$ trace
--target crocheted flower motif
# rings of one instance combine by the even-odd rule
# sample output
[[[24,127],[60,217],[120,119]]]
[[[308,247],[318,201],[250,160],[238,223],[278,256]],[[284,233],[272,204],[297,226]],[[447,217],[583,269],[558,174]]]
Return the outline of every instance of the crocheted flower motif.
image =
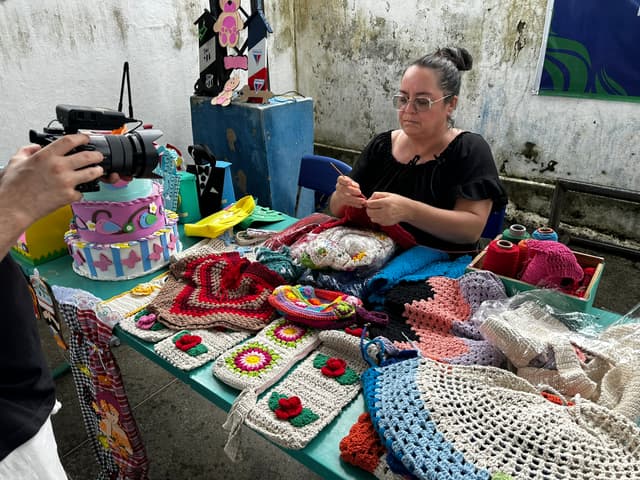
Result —
[[[343,385],[351,385],[359,382],[360,378],[357,372],[347,366],[346,360],[335,357],[329,357],[323,354],[317,354],[313,362],[314,367],[320,369],[321,373],[326,376],[331,378],[335,378],[337,382]]]
[[[276,416],[280,419],[288,419],[294,417],[298,415],[302,412],[302,405],[300,400],[298,396],[293,396],[289,398],[282,397],[278,401],[278,407],[275,411]]]
[[[266,336],[277,343],[287,347],[296,347],[310,332],[306,328],[284,321],[274,325],[274,327],[266,331]]]
[[[352,327],[346,327],[344,330],[347,334],[358,337],[359,338],[362,334],[363,330],[364,329],[360,327],[356,327],[350,328]]]
[[[334,357],[327,359],[325,365],[321,369],[322,374],[326,376],[335,378],[340,376],[344,374],[346,370],[346,362],[342,359]]]
[[[180,350],[186,353],[190,356],[195,357],[204,353],[208,352],[208,348],[202,342],[202,338],[197,335],[192,335],[187,331],[180,333],[173,337],[173,341],[176,347]]]
[[[202,339],[200,336],[194,335],[186,334],[181,336],[178,340],[176,340],[175,344],[179,349],[183,351],[187,351],[192,348],[201,343]]]
[[[289,421],[294,427],[304,427],[319,419],[319,416],[310,409],[302,406],[300,398],[296,396],[289,397],[280,394],[276,392],[272,392],[268,402],[269,407],[275,414],[278,419]]]
[[[258,342],[252,342],[241,348],[232,355],[225,359],[228,366],[238,373],[251,376],[258,376],[265,370],[271,369],[277,362],[280,358],[280,355],[268,347]]]

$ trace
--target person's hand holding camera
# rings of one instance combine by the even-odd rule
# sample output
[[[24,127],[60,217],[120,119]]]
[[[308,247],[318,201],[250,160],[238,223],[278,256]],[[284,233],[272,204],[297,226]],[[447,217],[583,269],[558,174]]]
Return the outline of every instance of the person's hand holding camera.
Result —
[[[43,148],[37,145],[30,145],[20,148],[3,170],[0,179],[0,210],[2,218],[8,221],[7,238],[3,238],[1,243],[10,242],[34,222],[44,216],[69,203],[80,200],[83,196],[76,189],[76,185],[94,180],[104,175],[103,168],[97,165],[104,159],[102,153],[94,151],[82,151],[66,156],[73,148],[89,143],[89,136],[82,134],[65,135]]]

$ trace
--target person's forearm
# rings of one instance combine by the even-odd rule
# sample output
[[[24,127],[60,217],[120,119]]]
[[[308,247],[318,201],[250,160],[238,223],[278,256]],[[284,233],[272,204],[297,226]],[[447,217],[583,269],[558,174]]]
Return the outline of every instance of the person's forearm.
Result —
[[[0,193],[0,216],[3,220],[3,225],[0,231],[0,259],[3,259],[8,253],[10,249],[17,241],[20,236],[28,227],[32,222],[23,215],[17,213],[16,209],[10,207],[13,202],[19,201],[19,199],[8,199]]]
[[[469,211],[440,209],[414,200],[409,200],[412,204],[408,215],[405,220],[408,223],[419,229],[429,233],[443,240],[455,243],[472,243],[477,241],[480,236],[486,220],[480,215]]]

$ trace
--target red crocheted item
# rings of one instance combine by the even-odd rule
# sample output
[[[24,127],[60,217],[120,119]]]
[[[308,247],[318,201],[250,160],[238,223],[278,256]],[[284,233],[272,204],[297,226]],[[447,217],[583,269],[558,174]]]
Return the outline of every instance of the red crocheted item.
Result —
[[[334,218],[324,213],[316,212],[301,219],[280,232],[275,234],[264,242],[264,246],[272,250],[276,251],[285,246],[290,246],[296,241],[304,235],[320,225],[332,220]]]
[[[342,439],[339,445],[340,453],[340,458],[344,461],[371,473],[375,470],[386,451],[373,427],[369,413],[364,413],[359,416],[357,421],[351,428],[347,436]]]
[[[387,226],[382,226],[371,221],[364,208],[346,207],[344,215],[340,218],[330,220],[318,226],[312,230],[312,233],[318,233],[330,228],[342,225],[348,225],[360,227],[368,229],[381,231],[385,233],[391,238],[403,249],[408,249],[417,245],[415,238],[406,230],[398,224]]]
[[[275,287],[286,282],[282,277],[268,268],[257,262],[251,262],[236,252],[231,253],[213,254],[201,257],[188,257],[170,267],[174,277],[170,278],[147,309],[157,315],[158,321],[173,329],[192,328],[211,328],[222,327],[238,330],[258,331],[275,318],[276,312],[267,299]]]

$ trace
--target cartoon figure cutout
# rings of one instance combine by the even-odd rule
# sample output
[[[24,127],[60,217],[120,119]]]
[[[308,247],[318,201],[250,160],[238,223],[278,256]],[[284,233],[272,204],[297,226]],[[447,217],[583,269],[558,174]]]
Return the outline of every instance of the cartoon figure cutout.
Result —
[[[50,329],[58,346],[65,351],[68,350],[68,346],[63,336],[61,328],[60,316],[58,310],[56,301],[50,286],[39,274],[36,268],[33,273],[29,278],[30,285],[32,289],[32,295],[35,295],[35,302],[34,307],[41,318],[46,322]]]
[[[211,105],[219,105],[224,107],[229,105],[233,96],[235,88],[239,85],[240,81],[239,77],[234,75],[226,82],[223,91],[211,100]]]
[[[96,401],[92,405],[98,417],[98,422],[99,432],[97,435],[99,441],[105,449],[110,450],[114,453],[114,460],[118,463],[128,459],[133,453],[133,449],[128,436],[123,427],[120,421],[121,413],[118,406],[117,400],[109,393],[102,391],[98,391],[96,395]]]
[[[239,33],[244,27],[244,23],[238,11],[240,7],[240,0],[220,0],[219,4],[222,11],[219,15],[214,25],[213,29],[218,35],[218,40],[221,47],[230,47],[235,48],[239,40]]]

